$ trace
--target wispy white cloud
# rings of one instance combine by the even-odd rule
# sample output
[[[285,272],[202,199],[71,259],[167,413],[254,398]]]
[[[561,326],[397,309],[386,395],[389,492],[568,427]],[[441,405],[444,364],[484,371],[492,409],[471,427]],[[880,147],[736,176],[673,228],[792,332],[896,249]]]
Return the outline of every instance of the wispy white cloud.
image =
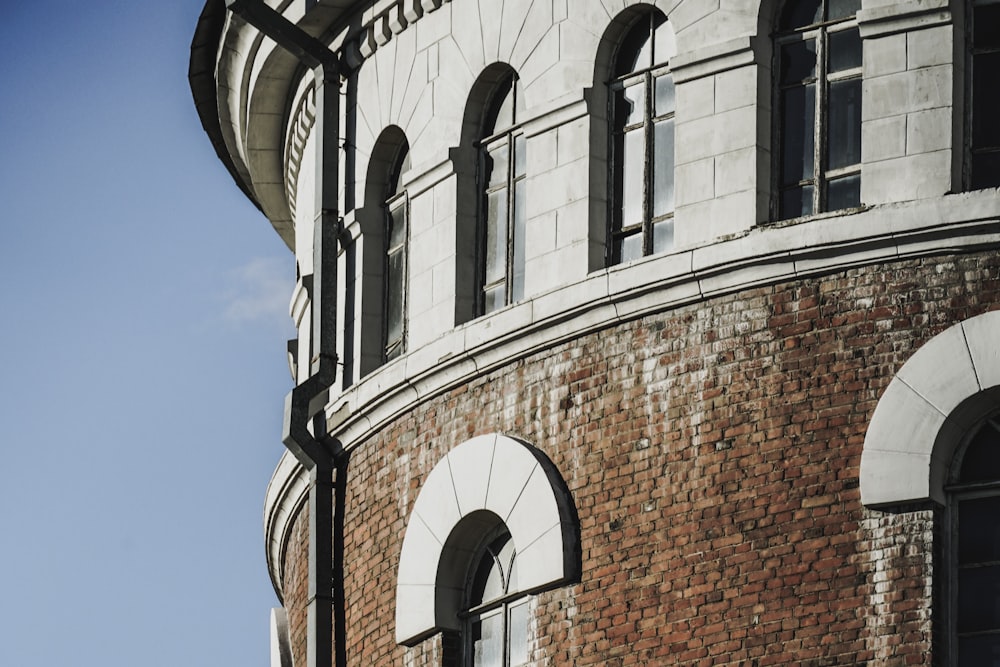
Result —
[[[293,278],[290,272],[290,262],[283,258],[256,258],[229,272],[222,296],[225,303],[223,311],[224,318],[229,322],[237,325],[251,323],[257,324],[265,322],[286,326],[290,324],[288,312],[289,301],[293,285]]]

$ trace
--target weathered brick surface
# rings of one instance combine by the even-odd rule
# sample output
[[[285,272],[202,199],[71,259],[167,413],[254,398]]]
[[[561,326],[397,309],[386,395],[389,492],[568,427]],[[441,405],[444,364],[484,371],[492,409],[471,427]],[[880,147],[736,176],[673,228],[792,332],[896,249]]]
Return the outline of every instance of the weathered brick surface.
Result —
[[[756,289],[634,321],[525,358],[419,406],[352,452],[345,515],[347,654],[351,665],[442,665],[445,658],[441,636],[406,650],[393,640],[395,574],[407,518],[426,475],[448,450],[476,434],[501,432],[525,439],[544,451],[563,474],[579,514],[583,568],[581,582],[536,596],[532,653],[536,665],[928,665],[932,664],[934,512],[923,508],[887,514],[861,506],[857,474],[865,431],[879,396],[898,369],[926,340],[959,321],[1000,307],[1000,261],[994,252],[899,262]],[[303,664],[304,615],[294,608],[303,601],[304,550],[296,529],[285,582],[297,664]]]
[[[306,665],[307,619],[306,609],[308,601],[309,510],[307,504],[299,512],[294,521],[285,555],[286,566],[282,588],[284,595],[283,600],[288,616],[290,639],[293,660],[295,665]]]

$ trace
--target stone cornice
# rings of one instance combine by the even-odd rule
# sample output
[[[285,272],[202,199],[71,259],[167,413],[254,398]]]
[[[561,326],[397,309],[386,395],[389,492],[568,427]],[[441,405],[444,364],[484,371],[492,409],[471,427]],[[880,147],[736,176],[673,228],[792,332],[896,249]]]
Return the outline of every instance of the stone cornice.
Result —
[[[371,373],[342,395],[331,396],[326,408],[328,431],[348,450],[417,404],[521,357],[623,322],[749,288],[878,263],[951,252],[968,252],[987,247],[1000,247],[1000,199],[994,189],[926,201],[876,207],[846,215],[803,220],[793,225],[767,225],[732,239],[597,271],[585,280],[532,297],[490,315],[473,320]]]
[[[1000,247],[1000,197],[995,189],[928,200],[869,208],[854,213],[758,227],[749,233],[701,248],[692,248],[594,272],[587,279],[534,297],[466,324],[367,375],[347,392],[331,398],[325,410],[329,432],[348,449],[358,446],[378,430],[422,402],[527,355],[624,322],[750,288],[875,264],[954,252],[967,252]],[[294,518],[306,499],[307,472],[286,452],[269,485],[264,513],[268,564],[279,598],[285,548]]]
[[[310,82],[298,97],[298,102],[289,123],[284,153],[285,179],[286,194],[293,219],[296,213],[296,196],[301,165],[305,147],[315,122],[315,84]]]

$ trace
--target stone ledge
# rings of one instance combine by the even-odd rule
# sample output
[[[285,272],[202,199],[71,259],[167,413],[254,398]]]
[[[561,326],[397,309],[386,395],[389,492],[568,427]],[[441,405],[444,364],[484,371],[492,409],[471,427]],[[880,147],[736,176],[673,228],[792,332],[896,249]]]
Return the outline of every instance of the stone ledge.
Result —
[[[345,393],[326,398],[325,414],[329,431],[349,449],[358,446],[376,430],[426,400],[514,360],[616,324],[752,287],[878,263],[944,253],[1000,248],[1000,199],[994,189],[903,204],[880,206],[846,215],[821,217],[755,228],[749,233],[700,248],[683,250],[593,272],[587,279],[539,295],[459,327],[366,376]],[[282,557],[292,521],[305,500],[305,471],[287,451],[270,482],[265,503],[265,528],[269,571],[280,597]],[[910,455],[918,466],[929,462],[919,455]]]

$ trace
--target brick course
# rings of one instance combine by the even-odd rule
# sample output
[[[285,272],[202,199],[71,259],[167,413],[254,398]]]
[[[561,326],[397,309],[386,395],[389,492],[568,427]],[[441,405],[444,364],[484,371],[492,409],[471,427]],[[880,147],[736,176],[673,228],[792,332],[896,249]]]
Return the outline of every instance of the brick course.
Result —
[[[1000,307],[1000,260],[994,251],[856,268],[828,276],[763,287],[637,320],[531,355],[420,405],[353,450],[349,461],[345,516],[346,649],[350,665],[447,665],[449,639],[436,636],[411,649],[396,645],[393,636],[395,577],[406,520],[427,474],[451,448],[477,434],[500,432],[526,440],[545,452],[564,476],[580,517],[582,580],[534,597],[533,665],[930,665],[932,660],[934,535],[938,511],[924,507],[877,513],[860,505],[858,470],[865,431],[879,397],[897,370],[923,343],[952,324]],[[296,664],[304,664],[307,521],[302,511],[287,552],[284,588]]]

